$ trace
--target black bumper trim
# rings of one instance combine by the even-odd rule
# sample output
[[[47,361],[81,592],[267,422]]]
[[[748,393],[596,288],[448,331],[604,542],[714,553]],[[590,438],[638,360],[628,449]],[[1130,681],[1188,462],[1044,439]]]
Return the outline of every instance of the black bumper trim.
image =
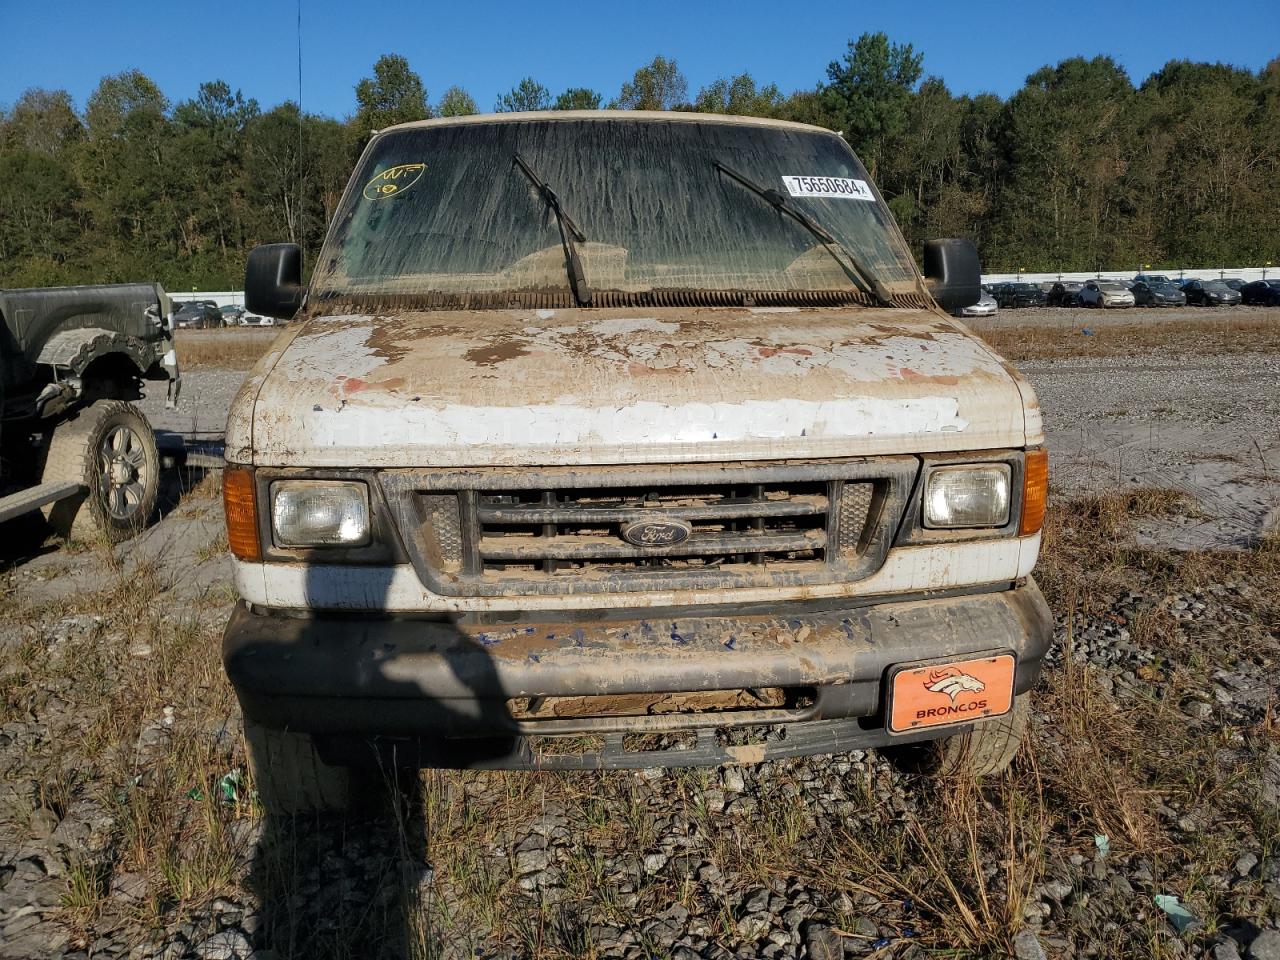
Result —
[[[563,747],[548,751],[541,748],[540,738],[520,736],[498,738],[441,740],[437,738],[376,738],[345,736],[318,737],[318,749],[328,762],[365,767],[549,771],[562,770],[611,770],[752,764],[781,759],[906,745],[969,730],[973,724],[958,725],[905,736],[892,735],[874,721],[852,718],[798,722],[771,728],[764,737],[740,746],[721,743],[718,729],[707,727],[695,731],[696,742],[686,745],[678,741],[661,748],[633,750],[626,743],[627,734],[611,733],[599,737],[600,745],[584,744],[571,751]]]
[[[1017,659],[1015,690],[1022,694],[1034,684],[1051,638],[1051,616],[1037,587],[1032,580],[1014,589],[967,596],[901,602],[781,616],[703,616],[646,620],[483,626],[401,617],[381,619],[279,617],[237,606],[224,635],[224,663],[249,721],[326,737],[503,738],[538,735],[638,733],[788,722],[793,730],[818,721],[862,719],[857,740],[878,724],[887,670],[897,663],[1011,651]],[[721,690],[746,687],[813,688],[814,703],[802,711],[686,714],[663,717],[515,720],[506,708],[508,698]]]

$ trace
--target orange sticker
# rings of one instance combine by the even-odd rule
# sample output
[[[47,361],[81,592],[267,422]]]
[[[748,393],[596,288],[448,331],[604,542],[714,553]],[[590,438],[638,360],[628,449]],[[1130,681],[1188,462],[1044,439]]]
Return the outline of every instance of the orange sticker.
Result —
[[[889,730],[893,733],[902,733],[929,727],[970,722],[1007,713],[1012,707],[1015,661],[1011,653],[997,656],[902,669],[893,674],[891,685]]]

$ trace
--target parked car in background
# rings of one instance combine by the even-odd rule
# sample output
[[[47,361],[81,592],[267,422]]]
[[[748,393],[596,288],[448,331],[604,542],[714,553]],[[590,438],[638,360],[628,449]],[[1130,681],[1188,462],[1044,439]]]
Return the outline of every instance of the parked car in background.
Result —
[[[1241,293],[1233,289],[1221,280],[1207,280],[1191,279],[1182,288],[1188,304],[1207,306],[1215,306],[1236,305],[1241,303],[1242,297]]]
[[[178,328],[207,328],[224,326],[222,314],[216,303],[212,301],[188,301],[180,304],[174,312],[174,326]]]
[[[1079,293],[1083,286],[1083,282],[1077,281],[1059,281],[1052,284],[1047,297],[1047,305],[1057,307],[1073,307],[1080,306]]]
[[[1257,280],[1244,285],[1240,291],[1243,304],[1273,306],[1280,306],[1280,279],[1267,279],[1263,280]]]
[[[1083,306],[1114,308],[1131,307],[1135,305],[1135,295],[1118,281],[1104,280],[1091,280],[1084,283],[1079,295],[1080,301]]]
[[[995,299],[991,294],[984,291],[981,295],[977,303],[960,309],[954,315],[961,317],[986,317],[995,316],[998,312],[998,305]]]
[[[1125,278],[1121,278],[1115,281],[1122,285],[1126,289],[1131,291],[1134,287],[1137,281]]]
[[[1150,274],[1140,273],[1133,278],[1134,283],[1144,282],[1149,283],[1155,282],[1162,283],[1175,283],[1170,277],[1160,274]]]
[[[1247,284],[1242,278],[1230,277],[1226,278],[1222,278],[1222,282],[1232,289],[1238,292]]]
[[[222,319],[224,325],[228,326],[241,325],[245,323],[245,319],[246,313],[244,307],[236,305],[227,305],[219,308]]]
[[[1143,280],[1136,282],[1132,291],[1135,304],[1141,306],[1182,306],[1186,304],[1186,295],[1169,281],[1158,281],[1154,280]]]
[[[1034,283],[1028,282],[1009,282],[999,286],[993,294],[999,308],[1003,309],[1039,306],[1044,306],[1047,302],[1047,293]]]

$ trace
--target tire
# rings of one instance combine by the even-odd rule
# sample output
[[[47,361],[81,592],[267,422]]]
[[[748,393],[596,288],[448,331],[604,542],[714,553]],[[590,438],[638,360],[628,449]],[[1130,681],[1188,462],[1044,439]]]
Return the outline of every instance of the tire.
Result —
[[[365,817],[376,817],[387,813],[389,802],[402,802],[411,795],[417,783],[417,771],[386,770],[373,763],[360,767],[330,764],[322,758],[310,734],[273,729],[245,720],[245,736],[249,766],[259,799],[268,816],[293,816],[311,814],[349,814]]]
[[[310,735],[270,729],[246,720],[245,735],[249,766],[259,798],[269,815],[290,815],[319,812],[344,813],[353,808],[352,769],[325,763],[320,757]]]
[[[75,417],[56,426],[46,452],[42,481],[74,481],[85,485],[87,492],[58,502],[45,509],[45,517],[56,532],[65,538],[90,539],[99,535],[111,543],[122,542],[144,529],[155,511],[159,487],[160,461],[153,430],[144,415],[132,404],[116,400],[99,400],[82,409]]]
[[[1016,696],[1012,710],[1003,716],[979,722],[968,732],[903,749],[895,758],[898,763],[913,772],[937,778],[981,777],[999,774],[1008,768],[1018,751],[1027,726],[1030,709],[1030,693]]]

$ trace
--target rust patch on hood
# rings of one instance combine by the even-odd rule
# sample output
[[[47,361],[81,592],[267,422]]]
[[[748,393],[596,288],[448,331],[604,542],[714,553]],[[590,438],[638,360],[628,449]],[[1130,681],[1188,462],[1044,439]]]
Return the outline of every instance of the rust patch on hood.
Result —
[[[503,340],[479,347],[475,347],[463,354],[464,358],[470,362],[479,366],[494,366],[506,360],[511,360],[528,355],[529,351],[523,343],[512,340]]]

